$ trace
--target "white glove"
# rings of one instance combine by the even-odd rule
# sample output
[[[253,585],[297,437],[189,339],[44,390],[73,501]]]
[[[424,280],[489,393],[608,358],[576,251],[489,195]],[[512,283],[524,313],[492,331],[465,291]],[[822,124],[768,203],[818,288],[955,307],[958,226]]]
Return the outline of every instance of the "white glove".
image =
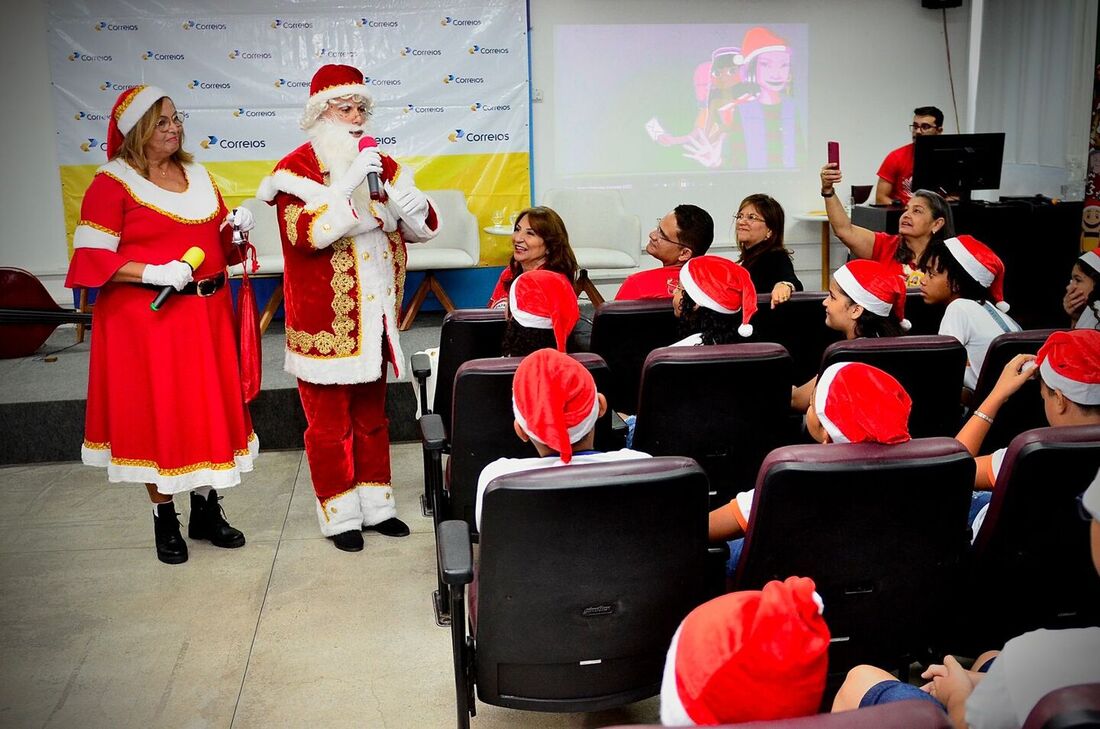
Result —
[[[355,189],[363,183],[369,173],[373,172],[381,176],[382,166],[381,156],[377,148],[369,147],[360,151],[349,167],[347,171],[334,186],[338,190],[346,197],[350,198]]]
[[[429,203],[427,196],[417,188],[413,187],[398,190],[386,182],[384,188],[389,198],[397,208],[398,213],[401,218],[411,223],[419,223],[424,221],[428,213]]]
[[[229,225],[236,228],[243,233],[252,230],[255,226],[255,219],[253,213],[248,208],[242,207],[238,207],[231,211],[227,219]]]
[[[141,279],[143,283],[158,286],[171,286],[179,292],[185,285],[193,280],[193,272],[189,264],[179,260],[175,260],[164,264],[146,264]]]

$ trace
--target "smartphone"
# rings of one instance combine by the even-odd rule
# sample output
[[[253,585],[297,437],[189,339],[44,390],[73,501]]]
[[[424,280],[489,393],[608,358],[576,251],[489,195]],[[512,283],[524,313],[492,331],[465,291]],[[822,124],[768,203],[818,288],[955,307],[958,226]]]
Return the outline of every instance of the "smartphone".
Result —
[[[839,170],[840,159],[839,152],[839,143],[835,141],[828,141],[828,162],[836,164]]]

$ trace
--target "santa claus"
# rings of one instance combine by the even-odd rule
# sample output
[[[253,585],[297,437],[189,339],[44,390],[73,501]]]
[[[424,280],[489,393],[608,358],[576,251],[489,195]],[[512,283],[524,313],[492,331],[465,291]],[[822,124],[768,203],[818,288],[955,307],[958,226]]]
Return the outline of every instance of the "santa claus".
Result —
[[[361,529],[368,528],[388,536],[407,536],[409,528],[397,518],[390,480],[389,437],[385,406],[387,362],[396,373],[404,360],[398,340],[399,311],[405,275],[406,242],[427,241],[437,233],[439,220],[428,197],[414,186],[411,172],[377,149],[365,134],[373,103],[360,70],[346,65],[325,65],[314,75],[301,125],[311,140],[288,154],[260,184],[258,196],[276,206],[283,245],[286,328],[285,369],[298,378],[300,396],[307,421],[304,441],[316,497],[316,509],[321,531],[343,551],[361,551],[364,545]]]

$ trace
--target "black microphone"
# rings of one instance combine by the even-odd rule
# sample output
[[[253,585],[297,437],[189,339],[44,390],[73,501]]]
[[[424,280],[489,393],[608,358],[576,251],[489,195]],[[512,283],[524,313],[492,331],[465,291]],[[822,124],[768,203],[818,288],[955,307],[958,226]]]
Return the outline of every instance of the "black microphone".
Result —
[[[370,199],[375,200],[381,200],[382,196],[380,182],[377,172],[371,172],[367,174],[367,180]],[[360,151],[369,148],[373,148],[378,146],[377,140],[371,136],[364,136],[359,141],[358,146]]]
[[[191,268],[193,273],[201,265],[205,258],[204,250],[196,246],[193,246],[187,250],[180,260],[186,263]],[[165,285],[149,307],[154,311],[158,311],[171,294],[175,292],[175,288],[170,285]]]

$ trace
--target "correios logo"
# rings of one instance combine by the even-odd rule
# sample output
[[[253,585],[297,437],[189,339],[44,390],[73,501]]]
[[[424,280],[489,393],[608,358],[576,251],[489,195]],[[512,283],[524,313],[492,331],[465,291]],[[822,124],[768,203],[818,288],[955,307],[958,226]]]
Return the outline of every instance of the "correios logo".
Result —
[[[448,140],[453,143],[458,141],[460,139],[464,138],[464,130],[460,129],[456,129],[448,135]]]
[[[239,107],[231,113],[235,117],[244,117],[248,118],[261,117],[276,117],[276,112],[272,110],[251,110]]]
[[[78,111],[74,116],[74,119],[78,121],[105,121],[109,119],[109,115],[93,112]]]
[[[447,16],[440,21],[441,26],[480,26],[483,22],[479,19],[468,19],[458,18]]]
[[[511,107],[507,104],[497,105],[486,104],[484,105],[479,102],[470,106],[470,110],[475,112],[480,111],[510,111]]]
[[[448,140],[453,143],[461,140],[469,143],[510,141],[510,134],[506,132],[470,133],[460,129],[456,129],[448,135]]]
[[[484,47],[475,44],[468,49],[468,53],[472,55],[474,54],[497,55],[509,53],[509,49],[501,47]]]
[[[233,88],[230,82],[217,82],[201,81],[196,79],[191,81],[187,85],[188,88],[194,90],[227,90]]]
[[[229,149],[266,148],[266,140],[260,139],[230,139],[220,138],[213,135],[208,135],[205,139],[201,140],[199,144],[204,149],[216,148],[223,149]]]
[[[79,145],[81,150],[84,152],[89,152],[93,150],[106,150],[106,143],[94,138],[87,138],[85,142],[83,142]]]
[[[305,88],[310,86],[310,82],[306,80],[295,80],[293,79],[289,80],[281,78],[274,82],[274,86],[277,88]]]
[[[396,20],[380,20],[364,18],[360,18],[355,21],[356,27],[377,28],[395,28],[399,27],[399,22]]]
[[[151,50],[147,50],[142,55],[142,60],[169,61],[181,61],[186,60],[184,54],[180,53],[162,53]]]
[[[443,113],[446,109],[441,106],[417,106],[412,104],[408,104],[402,109],[402,113],[406,114],[411,113],[415,113],[419,114],[426,113]]]
[[[306,21],[286,20],[275,18],[271,24],[272,29],[312,29],[313,25],[312,22]]]
[[[101,91],[121,91],[132,88],[140,84],[119,84],[108,80],[98,86]]]
[[[228,54],[229,60],[235,60],[239,59],[244,60],[269,60],[273,58],[273,54],[266,51],[242,51],[238,49],[235,49]]]
[[[419,56],[442,56],[442,50],[440,49],[415,48],[406,46],[400,52],[400,57]]]
[[[402,81],[399,79],[386,79],[371,77],[364,77],[364,84],[370,86],[398,86],[402,85]]]
[[[325,47],[321,47],[318,52],[317,56],[321,58],[344,59],[354,59],[357,54],[355,51],[337,51],[337,50]]]
[[[124,31],[131,32],[140,30],[137,24],[127,23],[129,24],[114,23],[106,21],[101,21],[93,26],[95,31],[99,32],[104,31],[109,31],[113,32]]]
[[[484,84],[484,78],[480,77],[469,77],[457,76],[453,74],[449,74],[443,78],[443,84]]]
[[[202,31],[219,30],[227,30],[228,26],[224,23],[215,23],[189,20],[182,24],[182,28],[185,30],[198,30]]]
[[[74,51],[67,56],[67,59],[71,62],[77,61],[88,62],[108,62],[113,61],[113,57],[109,54],[93,55],[86,54],[79,51]]]

